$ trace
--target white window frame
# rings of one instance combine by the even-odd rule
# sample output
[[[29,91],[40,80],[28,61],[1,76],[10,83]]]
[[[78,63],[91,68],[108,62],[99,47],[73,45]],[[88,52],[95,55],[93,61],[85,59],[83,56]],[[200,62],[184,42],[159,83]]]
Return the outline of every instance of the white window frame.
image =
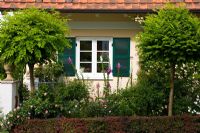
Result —
[[[76,40],[77,47],[76,48],[76,67],[77,73],[81,79],[82,75],[84,79],[104,79],[104,77],[103,73],[97,73],[97,47],[96,43],[97,45],[97,40],[100,41],[98,40],[106,41],[104,40],[109,41],[109,58],[111,70],[113,70],[112,66],[113,62],[113,50],[112,46],[113,42],[113,38],[111,37],[77,37]],[[92,41],[92,72],[90,73],[82,73],[80,69],[80,41]],[[112,72],[109,76],[109,79],[113,79],[113,75]],[[105,76],[107,77],[107,75],[105,72]]]

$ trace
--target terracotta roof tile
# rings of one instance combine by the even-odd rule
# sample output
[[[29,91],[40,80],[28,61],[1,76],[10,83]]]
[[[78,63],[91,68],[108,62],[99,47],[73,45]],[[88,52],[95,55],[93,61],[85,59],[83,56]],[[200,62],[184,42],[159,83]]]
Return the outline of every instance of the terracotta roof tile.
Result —
[[[0,0],[0,9],[6,9],[15,8],[13,9],[32,7],[34,6],[40,8],[51,8],[67,10],[94,10],[111,11],[109,10],[117,11],[119,10],[124,11],[128,11],[139,10],[137,11],[144,10],[151,10],[155,8],[159,7],[166,3],[167,0]],[[176,4],[185,3],[187,8],[193,10],[199,10],[200,12],[200,0],[169,0],[173,3]]]

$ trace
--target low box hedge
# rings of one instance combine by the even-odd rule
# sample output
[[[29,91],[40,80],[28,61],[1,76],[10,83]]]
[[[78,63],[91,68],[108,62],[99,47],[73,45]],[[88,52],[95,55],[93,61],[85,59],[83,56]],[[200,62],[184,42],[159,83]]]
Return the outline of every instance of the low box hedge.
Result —
[[[200,133],[200,116],[185,116],[163,117],[159,116],[161,117],[113,117],[91,118],[66,118],[44,119],[38,119],[30,120],[25,123],[22,125],[17,126],[13,128],[12,132],[15,133]]]

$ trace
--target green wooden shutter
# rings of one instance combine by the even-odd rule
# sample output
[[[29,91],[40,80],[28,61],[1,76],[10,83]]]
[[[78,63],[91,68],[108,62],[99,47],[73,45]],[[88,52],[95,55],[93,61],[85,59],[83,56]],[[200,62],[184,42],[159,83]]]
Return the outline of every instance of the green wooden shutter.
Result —
[[[113,76],[118,76],[117,65],[119,62],[121,66],[119,74],[120,77],[129,77],[130,73],[130,38],[113,38]]]
[[[74,67],[76,66],[75,61],[76,63],[76,53],[75,55],[76,51],[76,38],[68,38],[70,42],[71,46],[71,48],[65,48],[63,53],[59,53],[59,61],[61,61],[63,63],[64,67],[64,71],[67,77],[68,76],[75,76],[75,71],[73,67],[74,65]],[[70,64],[68,64],[68,60],[69,56],[72,60],[73,64],[73,66]]]

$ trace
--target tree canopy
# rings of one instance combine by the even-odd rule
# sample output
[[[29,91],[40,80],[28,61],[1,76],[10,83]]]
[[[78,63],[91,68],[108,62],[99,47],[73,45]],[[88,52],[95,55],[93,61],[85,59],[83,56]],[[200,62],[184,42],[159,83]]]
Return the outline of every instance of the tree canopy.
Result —
[[[64,50],[64,48],[69,46],[68,40],[65,38],[68,34],[68,30],[67,23],[66,19],[61,18],[61,16],[56,11],[47,12],[41,9],[30,8],[30,9],[21,10],[14,12],[14,15],[5,15],[2,22],[0,20],[0,58],[5,63],[18,65],[19,64],[29,64],[30,75],[32,78],[33,72],[34,64],[54,60],[53,55],[55,55],[57,50],[59,52]]]
[[[146,17],[146,19],[144,22],[144,31],[138,35],[139,41],[139,46],[138,44],[140,59],[143,61],[151,61],[155,62],[159,61],[163,62],[170,67],[170,91],[168,111],[168,115],[171,116],[172,114],[173,95],[174,91],[174,80],[175,76],[176,66],[187,62],[199,60],[200,52],[200,23],[199,19],[190,13],[186,8],[181,6],[179,7],[169,4],[168,4],[162,8],[163,9],[158,10],[156,14],[152,14]]]
[[[138,45],[141,56],[146,60],[159,60],[164,61],[168,63],[173,62],[176,64],[186,62],[192,59],[193,60],[198,60],[198,59],[200,55],[199,49],[200,51],[200,29],[199,31],[200,22],[198,18],[191,14],[188,10],[183,7],[176,7],[172,5],[168,4],[170,5],[167,5],[162,9],[157,12],[157,14],[152,14],[148,16],[147,17],[144,23],[144,32],[141,33],[139,37],[140,37],[140,44]]]

